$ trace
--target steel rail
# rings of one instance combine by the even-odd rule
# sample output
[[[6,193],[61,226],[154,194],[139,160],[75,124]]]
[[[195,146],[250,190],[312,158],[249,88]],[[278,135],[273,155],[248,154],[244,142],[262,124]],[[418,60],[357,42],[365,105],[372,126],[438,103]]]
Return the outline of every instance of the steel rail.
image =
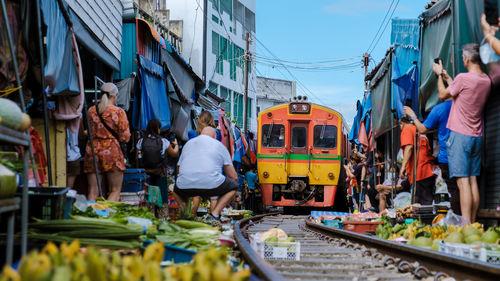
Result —
[[[250,218],[243,219],[237,222],[234,227],[234,237],[238,245],[240,251],[244,258],[248,263],[251,267],[253,272],[254,272],[261,278],[267,281],[276,281],[285,280],[283,276],[282,276],[272,267],[253,250],[243,233],[241,229],[250,224],[252,221],[259,220],[264,217],[273,215],[277,215],[280,213],[273,213],[271,214],[258,215]]]
[[[481,261],[473,260],[407,245],[382,239],[375,236],[371,236],[333,228],[318,224],[306,221],[304,230],[314,232],[323,237],[327,237],[347,240],[345,244],[355,247],[354,243],[359,244],[377,251],[373,256],[380,256],[384,255],[388,256],[386,262],[391,262],[396,265],[401,272],[413,271],[417,279],[424,271],[428,277],[430,274],[429,270],[435,272],[434,276],[435,280],[439,280],[444,277],[450,276],[459,280],[500,280],[500,266],[486,263]],[[262,279],[272,281],[285,279],[281,274],[257,254],[251,247],[247,239],[246,229],[254,222],[261,220],[265,217],[278,215],[281,213],[272,213],[252,217],[238,221],[235,225],[234,230],[234,236],[240,251],[244,259],[251,267],[253,272]],[[409,262],[418,262],[419,266],[415,267]]]
[[[430,250],[415,247],[404,244],[386,240],[376,237],[338,229],[336,229],[315,223],[310,222],[306,222],[306,226],[310,229],[331,237],[347,239],[376,249],[381,253],[411,261],[416,261],[433,271],[439,272],[443,272],[459,280],[500,280],[500,266],[490,264],[483,262],[450,255]]]

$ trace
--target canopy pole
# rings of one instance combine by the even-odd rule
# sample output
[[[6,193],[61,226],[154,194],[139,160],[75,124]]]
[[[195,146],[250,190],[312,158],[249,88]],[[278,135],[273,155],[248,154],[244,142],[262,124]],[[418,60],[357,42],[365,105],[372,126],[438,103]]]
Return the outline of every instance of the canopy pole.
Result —
[[[86,97],[84,97],[84,108],[83,112],[85,113],[86,117],[86,121],[88,129],[89,143],[90,143],[93,161],[95,174],[96,174],[96,178],[99,192],[99,196],[102,197],[102,191],[100,179],[97,164],[97,162],[93,140],[92,130],[90,125],[90,121],[88,111],[88,106],[86,101]],[[97,107],[96,105],[96,109],[97,111]]]
[[[46,87],[44,75],[44,69],[45,63],[44,58],[42,34],[42,27],[40,9],[41,9],[40,0],[36,0],[37,19],[38,29],[38,35],[40,58],[40,68],[42,89],[41,94],[42,94],[43,108],[43,114],[45,130],[45,147],[47,156],[48,178],[49,186],[53,186],[52,172],[51,157],[50,141],[47,105]]]
[[[28,209],[28,173],[25,169],[29,169],[29,157],[32,159],[33,163],[36,163],[34,159],[31,143],[28,146],[29,156],[26,154],[26,149],[23,150],[24,163],[22,199],[22,208],[21,231],[21,254],[25,255],[27,251]],[[16,80],[16,86],[19,87],[19,93],[21,108],[23,112],[26,112],[26,108],[24,98],[24,94],[21,83],[20,77],[18,72],[17,57],[15,53],[7,12],[5,0],[1,0],[2,13],[4,19],[7,36],[12,59],[13,58],[12,62],[15,74]],[[38,180],[37,168],[34,168],[33,171],[36,182],[37,180],[37,185],[39,185]],[[26,131],[28,139],[31,139],[29,128]]]

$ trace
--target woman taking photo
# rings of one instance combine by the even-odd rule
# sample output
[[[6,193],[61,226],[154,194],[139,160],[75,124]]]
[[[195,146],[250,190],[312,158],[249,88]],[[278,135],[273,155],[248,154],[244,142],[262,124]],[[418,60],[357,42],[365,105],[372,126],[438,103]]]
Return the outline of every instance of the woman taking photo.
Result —
[[[120,143],[127,143],[131,137],[129,125],[125,111],[115,105],[118,93],[118,88],[112,83],[106,83],[101,86],[101,92],[102,96],[98,106],[92,106],[88,111],[88,116],[90,123],[99,175],[100,180],[102,176],[106,176],[109,189],[109,195],[106,200],[115,201],[119,201],[125,167],[125,158],[121,148]],[[87,176],[89,186],[88,199],[95,200],[99,194],[97,182],[90,143],[87,143],[86,150],[84,169]]]

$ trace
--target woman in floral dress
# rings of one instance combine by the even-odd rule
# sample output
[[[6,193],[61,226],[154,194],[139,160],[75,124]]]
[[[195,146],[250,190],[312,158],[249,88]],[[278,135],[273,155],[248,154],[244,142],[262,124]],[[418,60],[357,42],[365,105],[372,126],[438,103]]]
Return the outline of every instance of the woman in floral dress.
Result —
[[[93,106],[89,109],[88,113],[93,140],[99,174],[99,178],[106,176],[110,192],[107,200],[114,201],[119,201],[125,167],[125,159],[120,146],[120,142],[125,143],[129,141],[131,134],[130,135],[129,125],[125,111],[115,105],[118,93],[118,88],[112,83],[106,83],[101,86],[102,97],[97,107]],[[86,145],[86,152],[84,166],[89,185],[88,200],[95,200],[98,195],[98,186],[95,171],[90,143]],[[111,133],[102,123],[98,111],[104,121],[113,132]],[[118,137],[118,141],[113,135],[113,133]]]

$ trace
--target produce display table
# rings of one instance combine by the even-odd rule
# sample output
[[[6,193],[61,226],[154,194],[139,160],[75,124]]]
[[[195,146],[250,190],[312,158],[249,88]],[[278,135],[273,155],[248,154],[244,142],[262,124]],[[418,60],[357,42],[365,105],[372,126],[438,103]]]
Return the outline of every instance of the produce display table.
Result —
[[[0,214],[7,213],[8,215],[7,224],[6,259],[7,264],[11,264],[13,256],[13,249],[14,227],[15,212],[20,208],[21,199],[17,197],[13,198],[5,199],[0,199]]]
[[[0,144],[17,145],[24,146],[23,161],[24,168],[23,173],[22,182],[26,183],[28,182],[29,156],[30,139],[28,134],[8,128],[4,126],[0,125]],[[25,255],[27,251],[28,208],[28,187],[25,183],[22,189],[21,205],[22,209],[21,222],[21,254]],[[7,249],[12,248],[13,246],[13,240],[7,240]],[[7,262],[9,257],[7,256]],[[12,254],[10,257],[12,258]]]

